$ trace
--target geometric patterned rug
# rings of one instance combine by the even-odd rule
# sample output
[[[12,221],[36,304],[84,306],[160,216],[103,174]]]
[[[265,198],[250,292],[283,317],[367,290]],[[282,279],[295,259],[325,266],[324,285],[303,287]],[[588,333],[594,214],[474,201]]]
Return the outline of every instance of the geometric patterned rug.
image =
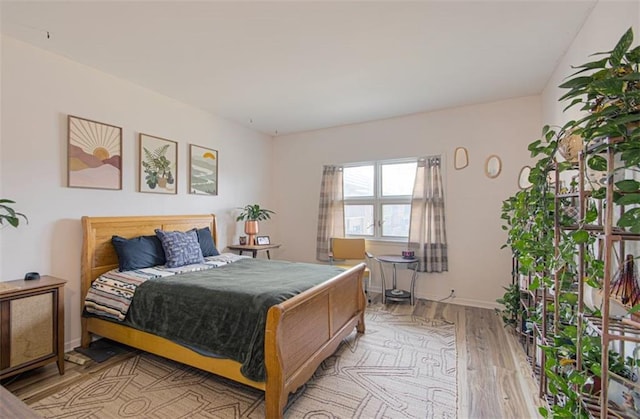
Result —
[[[354,333],[345,339],[334,355],[325,360],[308,383],[292,397],[284,414],[285,418],[325,419],[332,418],[456,418],[457,399],[455,325],[441,321],[433,321],[407,314],[393,313],[380,304],[366,308],[366,333],[362,335]],[[169,360],[145,353],[141,353],[114,366],[97,372],[85,381],[73,385],[30,406],[45,418],[219,418],[264,418],[264,400],[262,392]]]

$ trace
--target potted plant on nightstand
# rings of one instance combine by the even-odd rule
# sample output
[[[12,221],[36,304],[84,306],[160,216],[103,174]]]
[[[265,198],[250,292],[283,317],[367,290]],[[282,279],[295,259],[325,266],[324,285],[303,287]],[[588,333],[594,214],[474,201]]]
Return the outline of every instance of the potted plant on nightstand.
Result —
[[[0,199],[0,228],[6,225],[5,223],[17,228],[22,217],[27,223],[28,221],[27,217],[23,214],[15,211],[9,204],[14,204],[15,202],[11,200],[7,199]]]
[[[255,237],[259,231],[259,226],[258,222],[270,219],[272,214],[276,212],[260,207],[259,203],[251,205],[247,205],[243,208],[240,208],[242,211],[235,221],[245,221],[245,232],[248,237],[247,245],[255,245]]]

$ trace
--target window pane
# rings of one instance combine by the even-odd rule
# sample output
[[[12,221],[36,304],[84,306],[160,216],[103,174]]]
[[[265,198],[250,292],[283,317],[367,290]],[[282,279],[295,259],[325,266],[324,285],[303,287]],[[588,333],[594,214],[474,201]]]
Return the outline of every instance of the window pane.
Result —
[[[345,205],[344,209],[345,211],[345,231],[346,235],[373,235],[374,231],[373,210],[373,205]]]
[[[346,167],[343,173],[344,194],[345,198],[354,197],[372,197],[374,194],[374,168],[373,164],[368,166]]]
[[[388,164],[382,165],[382,196],[412,195],[415,178],[417,162],[406,163]]]
[[[408,237],[410,218],[410,204],[387,204],[382,206],[383,219],[382,230],[382,236]]]

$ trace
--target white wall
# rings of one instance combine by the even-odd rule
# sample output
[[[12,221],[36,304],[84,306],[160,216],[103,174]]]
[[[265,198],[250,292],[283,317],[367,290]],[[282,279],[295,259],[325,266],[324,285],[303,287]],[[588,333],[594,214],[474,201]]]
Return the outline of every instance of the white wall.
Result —
[[[629,27],[633,27],[634,37],[634,45],[638,45],[640,40],[640,1],[636,0],[627,1],[619,0],[601,0],[593,10],[567,52],[559,63],[542,94],[543,116],[543,123],[554,126],[561,126],[570,120],[580,118],[579,107],[578,105],[563,113],[563,110],[569,103],[561,103],[557,100],[568,90],[558,88],[565,78],[576,71],[571,66],[576,66],[599,59],[599,57],[590,55],[596,52],[612,50],[619,39]]]
[[[7,37],[2,37],[1,89],[0,188],[3,196],[17,201],[16,208],[29,217],[29,224],[16,229],[6,228],[0,231],[0,281],[22,278],[28,270],[61,277],[68,280],[65,292],[65,340],[67,349],[78,345],[80,334],[80,257],[82,236],[80,216],[215,213],[219,218],[219,243],[223,246],[237,240],[236,226],[242,227],[233,220],[234,208],[256,202],[272,208],[273,202],[269,193],[272,150],[272,138],[246,129],[197,109],[109,75]],[[123,127],[123,189],[118,191],[66,188],[67,118],[69,114]],[[178,194],[170,196],[137,192],[138,132],[150,134],[178,141]],[[187,155],[189,142],[219,150],[219,197],[187,195],[188,159]]]
[[[449,251],[449,272],[440,274],[420,274],[416,289],[420,297],[435,299],[446,297],[451,289],[455,289],[457,297],[453,302],[491,307],[504,291],[501,287],[510,282],[510,252],[499,249],[506,239],[500,217],[501,201],[517,191],[517,178],[520,168],[530,162],[526,146],[540,134],[540,102],[538,96],[457,108],[279,137],[275,138],[273,159],[274,200],[277,206],[278,236],[283,244],[282,258],[313,262],[315,258],[315,246],[320,182],[323,164],[355,162],[439,154],[444,156],[444,169],[447,228]],[[490,179],[484,176],[484,162],[488,155],[496,153],[503,159],[503,171],[497,179]],[[470,162],[468,167],[459,171],[453,169],[453,150],[459,146],[468,147]],[[399,254],[405,246],[374,243],[369,246],[374,253]],[[406,287],[408,280],[407,272],[402,272],[401,283]],[[379,276],[375,275],[373,287],[380,288]]]

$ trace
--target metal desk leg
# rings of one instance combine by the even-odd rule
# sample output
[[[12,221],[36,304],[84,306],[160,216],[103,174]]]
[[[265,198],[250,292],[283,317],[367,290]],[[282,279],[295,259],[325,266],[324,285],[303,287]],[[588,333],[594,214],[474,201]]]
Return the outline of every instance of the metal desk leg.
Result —
[[[414,266],[411,282],[410,295],[410,299],[411,305],[415,305],[415,282],[417,278],[418,274],[417,270],[418,266],[416,263]]]
[[[397,277],[396,264],[394,263],[392,263],[393,271],[392,282],[393,290],[397,289]]]
[[[380,269],[381,276],[382,294],[382,303],[385,304],[386,300],[386,284],[385,275],[383,267],[383,263],[380,261],[378,261]]]
[[[268,248],[266,251],[269,261],[271,259],[270,256],[270,251]]]

